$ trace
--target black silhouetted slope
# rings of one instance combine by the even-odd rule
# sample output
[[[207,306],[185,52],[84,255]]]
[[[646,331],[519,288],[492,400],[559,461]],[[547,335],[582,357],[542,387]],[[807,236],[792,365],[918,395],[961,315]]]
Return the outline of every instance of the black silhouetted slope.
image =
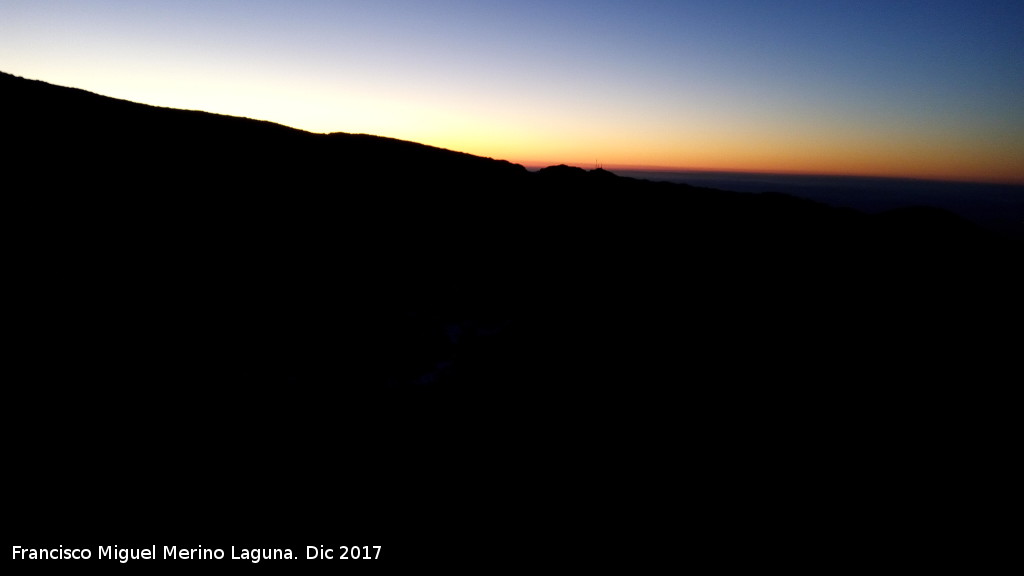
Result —
[[[598,475],[628,474],[644,483],[676,479],[680,459],[702,471],[750,465],[708,481],[746,494],[745,479],[810,466],[822,474],[848,475],[865,456],[884,463],[886,479],[901,475],[910,454],[921,459],[955,444],[949,423],[977,424],[1018,372],[1022,250],[945,212],[922,208],[871,216],[778,194],[745,194],[618,177],[608,172],[557,166],[531,173],[513,164],[386,138],[345,134],[311,134],[266,122],[142,105],[0,74],[5,146],[4,197],[7,251],[8,354],[20,367],[6,383],[12,427],[25,435],[43,470],[97,470],[130,462],[130,479],[164,479],[177,489],[204,492],[215,478],[224,494],[244,494],[251,478],[236,477],[241,459],[251,475],[302,473],[303,493],[339,496],[333,524],[350,519],[359,496],[375,511],[427,485],[443,485],[427,499],[448,504],[452,488],[522,496],[511,504],[539,502],[566,473],[574,492]],[[34,490],[67,490],[67,472],[24,475]],[[178,449],[187,466],[167,468]],[[265,493],[237,500],[261,504]],[[60,463],[46,460],[59,446]],[[30,456],[16,469],[33,470]]]
[[[469,398],[482,394],[525,399],[620,395],[642,398],[670,391],[697,395],[774,380],[828,387],[846,376],[878,383],[883,376],[919,386],[946,361],[978,377],[1004,353],[993,320],[1015,314],[1019,247],[997,239],[945,212],[921,209],[870,216],[777,194],[750,195],[624,178],[604,171],[555,166],[532,174],[518,165],[386,138],[345,134],[317,135],[262,121],[142,105],[0,74],[8,140],[7,200],[17,231],[17,257],[28,310],[37,315],[22,340],[40,382],[66,377],[200,386],[206,395],[259,381],[329,392],[399,388]]]
[[[304,179],[313,171],[316,178],[333,169],[343,177],[380,170],[380,176],[392,179],[418,179],[421,171],[439,171],[470,176],[501,170],[523,170],[510,164],[417,144],[373,136],[341,134],[315,135],[268,122],[199,112],[155,107],[100,96],[77,89],[59,87],[2,74],[0,82],[9,116],[4,135],[22,145],[15,149],[14,158],[33,167],[49,166],[48,178],[78,179],[100,171],[108,185],[133,186],[133,178],[146,178],[146,186],[160,190],[172,184],[197,184],[189,178],[207,169],[206,177],[224,185],[281,183]]]

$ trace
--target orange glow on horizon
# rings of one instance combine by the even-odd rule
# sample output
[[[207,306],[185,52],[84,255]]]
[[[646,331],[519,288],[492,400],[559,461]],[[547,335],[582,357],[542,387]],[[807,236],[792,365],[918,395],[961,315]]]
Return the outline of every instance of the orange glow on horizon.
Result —
[[[652,3],[642,9],[631,3],[558,3],[290,2],[140,3],[82,0],[57,9],[51,3],[16,0],[0,21],[0,54],[4,54],[3,72],[140,103],[260,119],[316,133],[344,132],[380,135],[533,166],[563,165],[892,177],[1024,184],[1024,76],[1019,73],[1024,38],[1018,30],[1024,10],[1020,2],[978,4],[959,0],[940,11],[926,3],[896,3],[808,9],[800,3],[688,1]]]

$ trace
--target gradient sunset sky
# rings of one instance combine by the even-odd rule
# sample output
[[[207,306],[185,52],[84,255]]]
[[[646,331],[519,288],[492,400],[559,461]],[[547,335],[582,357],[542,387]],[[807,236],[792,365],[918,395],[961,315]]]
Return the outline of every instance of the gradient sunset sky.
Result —
[[[0,0],[0,71],[144,103],[264,119],[315,132],[368,132],[536,166],[558,164],[764,171],[919,177],[1024,183],[1024,0],[589,0],[585,1],[441,0]]]

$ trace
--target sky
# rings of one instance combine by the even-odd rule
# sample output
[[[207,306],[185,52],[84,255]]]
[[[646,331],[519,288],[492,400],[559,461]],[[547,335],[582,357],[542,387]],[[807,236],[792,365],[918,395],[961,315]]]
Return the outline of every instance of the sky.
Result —
[[[0,71],[139,102],[269,120],[308,131],[378,134],[520,163],[532,167],[563,163],[585,167],[695,169],[864,175],[1024,183],[1024,1],[1018,0],[523,0],[0,0]]]

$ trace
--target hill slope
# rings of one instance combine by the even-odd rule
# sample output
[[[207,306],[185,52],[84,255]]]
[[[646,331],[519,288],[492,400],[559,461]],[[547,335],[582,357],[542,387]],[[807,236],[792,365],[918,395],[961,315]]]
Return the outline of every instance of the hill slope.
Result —
[[[384,511],[414,504],[430,485],[432,502],[491,502],[493,494],[514,494],[505,506],[544,505],[600,476],[631,481],[631,499],[676,494],[679,464],[699,479],[694,494],[726,489],[730,500],[755,489],[828,491],[827,477],[880,471],[885,479],[916,478],[916,465],[964,444],[962,430],[988,430],[992,405],[1013,382],[1021,317],[1021,249],[938,209],[909,209],[871,216],[778,194],[750,195],[618,177],[605,171],[556,166],[533,173],[513,164],[385,138],[347,134],[315,135],[265,122],[141,105],[0,74],[5,120],[4,219],[10,240],[7,297],[15,377],[8,382],[9,421],[23,448],[14,464],[26,494],[66,493],[66,470],[101,470],[96,480],[142,499],[158,488],[219,508],[226,494],[248,506],[274,493],[342,494],[343,509],[299,515],[302,524],[346,521],[364,531]],[[74,499],[37,496],[13,524],[51,517],[37,507]],[[858,486],[850,506],[878,506],[873,491]],[[790,480],[805,470],[822,486]],[[292,479],[271,487],[254,476]]]
[[[368,383],[486,386],[484,382],[547,378],[517,374],[526,366],[589,371],[587,358],[560,359],[558,330],[593,347],[638,354],[637,333],[659,334],[665,324],[693,330],[690,346],[718,355],[721,347],[771,357],[770,365],[785,364],[773,343],[783,327],[813,349],[791,349],[800,367],[819,352],[820,339],[799,337],[811,330],[839,337],[837,361],[865,358],[845,321],[884,341],[893,337],[882,325],[908,315],[915,320],[907,341],[936,339],[929,326],[966,320],[963,300],[1008,287],[1014,247],[942,211],[906,210],[871,217],[781,195],[747,195],[620,178],[608,172],[554,167],[532,174],[517,165],[385,138],[344,134],[316,135],[261,121],[152,107],[2,74],[0,83],[9,117],[5,134],[14,145],[9,201],[19,207],[27,265],[42,268],[36,292],[67,295],[62,315],[90,314],[76,300],[91,297],[107,303],[106,319],[148,314],[150,327],[168,321],[167,336],[219,321],[227,334],[247,339],[255,318],[295,335],[303,352],[282,352],[287,346],[267,334],[267,348],[282,354],[273,372],[279,378],[344,383],[335,354],[351,344],[362,358],[371,353],[346,339],[380,338],[382,354],[358,379]],[[492,366],[462,349],[470,334],[494,333],[511,339],[518,329],[524,341],[506,345]],[[341,316],[359,318],[347,336],[328,327]],[[409,333],[410,343],[391,343],[391,322]],[[964,283],[975,286],[977,294],[952,291]],[[628,361],[622,379],[643,368]],[[563,373],[562,384],[578,377]]]
[[[375,136],[307,133],[267,122],[152,107],[4,75],[0,79],[7,117],[5,134],[14,151],[6,175],[7,215],[14,233],[19,311],[19,352],[33,367],[22,389],[61,384],[66,408],[112,396],[127,382],[144,398],[169,393],[229,404],[257,385],[285,386],[278,409],[306,413],[309,395],[334,399],[401,389],[454,403],[524,405],[543,410],[569,402],[666,403],[681,410],[730,398],[730,410],[816,397],[901,401],[939,394],[935,377],[975,382],[995,379],[1014,353],[999,328],[1020,317],[1020,246],[999,240],[946,212],[922,208],[870,216],[781,195],[747,195],[625,178],[607,172],[558,166],[531,173],[517,165]]]

